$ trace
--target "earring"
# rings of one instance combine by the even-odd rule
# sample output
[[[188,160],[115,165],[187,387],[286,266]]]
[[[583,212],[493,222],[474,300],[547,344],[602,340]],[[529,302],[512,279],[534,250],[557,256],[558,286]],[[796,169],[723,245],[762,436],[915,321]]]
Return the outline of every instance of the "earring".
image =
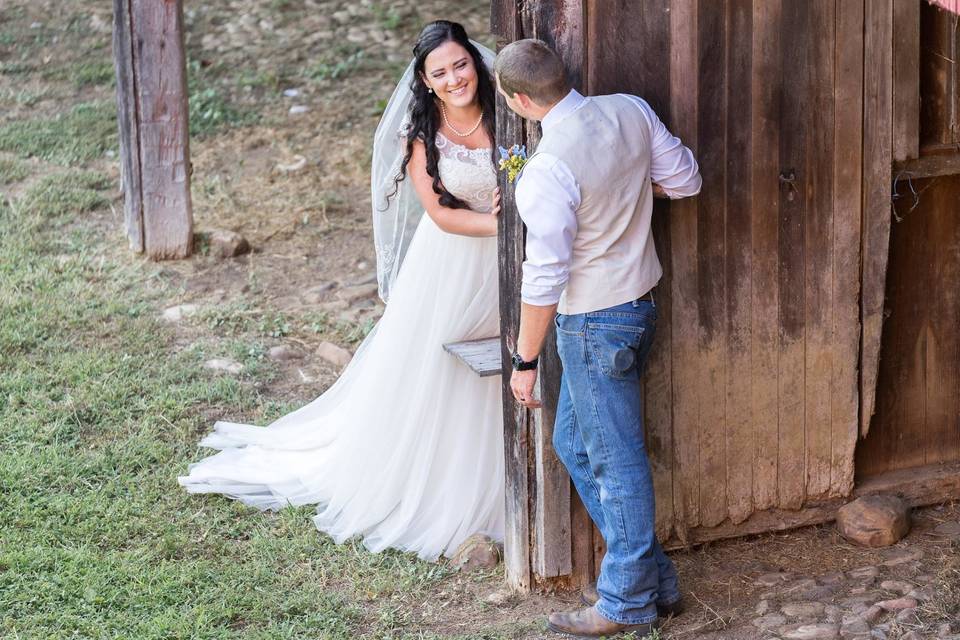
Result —
[[[428,87],[428,92],[429,94],[433,94],[433,89]]]

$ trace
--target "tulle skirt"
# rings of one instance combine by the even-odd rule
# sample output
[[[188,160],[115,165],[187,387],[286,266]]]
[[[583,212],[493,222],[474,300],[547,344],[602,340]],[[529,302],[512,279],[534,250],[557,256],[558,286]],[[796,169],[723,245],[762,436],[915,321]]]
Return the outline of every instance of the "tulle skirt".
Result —
[[[445,343],[494,336],[499,332],[496,238],[470,238],[445,233],[425,214],[417,229],[382,319],[363,343],[336,383],[319,398],[265,427],[222,422],[200,444],[220,452],[189,466],[189,473],[178,482],[192,493],[220,493],[260,509],[277,509],[287,505],[317,504],[316,527],[340,542],[359,535],[370,550],[379,551],[389,547],[414,552],[428,561],[452,553],[468,536],[480,532],[502,541],[504,526],[504,463],[500,377],[481,378],[443,349]]]

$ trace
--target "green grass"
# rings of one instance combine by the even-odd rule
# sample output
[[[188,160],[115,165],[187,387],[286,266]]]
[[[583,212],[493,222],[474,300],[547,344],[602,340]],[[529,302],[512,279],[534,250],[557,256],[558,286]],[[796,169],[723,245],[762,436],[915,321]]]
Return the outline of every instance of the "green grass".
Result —
[[[207,136],[228,128],[253,124],[259,121],[259,114],[249,110],[235,107],[230,101],[220,83],[223,70],[216,67],[205,68],[196,60],[190,60],[188,64],[189,108],[190,131],[193,136]]]
[[[9,184],[21,181],[28,176],[30,172],[28,166],[22,161],[15,159],[4,159],[0,158],[0,185]]]
[[[107,252],[102,234],[80,224],[55,228],[47,223],[99,205],[87,191],[97,194],[107,184],[101,175],[79,172],[40,180],[17,203],[0,202],[0,367],[0,638],[362,638],[438,637],[402,628],[432,587],[448,577],[448,569],[397,553],[369,554],[356,544],[337,546],[314,530],[308,507],[264,515],[222,498],[189,496],[175,482],[188,463],[200,457],[195,444],[215,415],[267,422],[292,408],[263,398],[253,384],[202,369],[203,349],[171,350],[169,328],[155,317],[169,294],[150,273],[153,266]],[[262,359],[263,345],[240,341],[226,345],[227,352]],[[274,331],[284,320],[269,316],[265,330]]]
[[[35,157],[62,165],[78,164],[104,155],[105,151],[117,148],[116,106],[113,102],[82,103],[52,119],[16,121],[0,126],[0,150],[14,153],[22,157]]]

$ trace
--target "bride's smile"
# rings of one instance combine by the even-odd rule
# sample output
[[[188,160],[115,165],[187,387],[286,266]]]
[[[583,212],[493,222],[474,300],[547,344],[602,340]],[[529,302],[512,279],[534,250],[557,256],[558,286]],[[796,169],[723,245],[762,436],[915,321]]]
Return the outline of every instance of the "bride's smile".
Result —
[[[453,111],[464,109],[471,111],[476,108],[478,79],[475,65],[470,54],[465,48],[455,41],[448,41],[430,52],[425,59],[423,79],[428,88]]]

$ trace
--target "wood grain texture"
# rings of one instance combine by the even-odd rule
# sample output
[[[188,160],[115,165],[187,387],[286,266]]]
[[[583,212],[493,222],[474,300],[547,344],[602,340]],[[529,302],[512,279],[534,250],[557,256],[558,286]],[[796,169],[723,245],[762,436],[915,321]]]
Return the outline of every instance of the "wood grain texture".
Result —
[[[500,337],[444,344],[443,348],[470,368],[481,377],[499,375],[503,374],[503,365],[501,356]]]
[[[960,296],[954,283],[960,282],[960,219],[955,213],[960,198],[960,176],[915,182],[920,198],[915,208],[913,198],[899,199],[896,209],[899,220],[891,229],[889,273],[887,281],[887,307],[891,315],[884,325],[878,386],[878,403],[869,434],[857,451],[857,472],[859,478],[868,478],[884,472],[946,462],[960,462],[960,334]]]
[[[699,300],[697,293],[697,256],[699,244],[697,232],[698,206],[697,199],[683,199],[670,203],[671,254],[662,258],[670,263],[672,407],[673,413],[673,506],[675,535],[685,540],[687,529],[700,523],[700,475],[699,370],[690,366],[697,358],[700,341]],[[698,31],[697,0],[672,0],[670,7],[670,127],[699,158],[698,125]]]
[[[725,244],[726,189],[728,164],[726,135],[728,113],[726,107],[728,91],[727,46],[727,0],[698,3],[698,153],[703,181],[702,191],[698,197],[697,237],[702,240],[696,253],[699,336],[699,366],[700,492],[700,524],[707,527],[718,524],[727,518],[727,423],[726,419],[727,351]]]
[[[920,10],[920,35],[922,43],[920,58],[920,83],[921,105],[920,145],[924,152],[939,149],[943,151],[956,150],[955,145],[960,143],[960,62],[960,29],[958,23],[960,16],[948,12],[927,3],[922,3]]]
[[[834,176],[834,254],[831,286],[834,300],[832,323],[834,350],[831,383],[831,434],[832,450],[830,496],[848,496],[854,488],[854,455],[858,434],[859,391],[857,381],[860,327],[859,291],[860,287],[860,247],[863,135],[863,4],[861,0],[839,0],[836,10],[835,87],[836,110],[834,123],[835,149]]]
[[[893,0],[893,20],[895,27],[893,31],[892,128],[892,154],[895,162],[918,157],[920,140],[920,19],[921,3],[916,0]]]
[[[949,155],[929,155],[916,159],[894,164],[894,176],[900,175],[904,177],[923,178],[956,175],[960,174],[960,154],[953,154]]]
[[[117,99],[122,191],[124,195],[124,213],[125,229],[130,248],[137,253],[144,252],[143,211],[139,142],[140,138],[136,80],[134,64],[133,35],[129,0],[114,0],[113,13],[114,20],[112,42],[117,89],[116,93]]]
[[[506,579],[509,586],[518,590],[529,590],[533,584],[531,572],[531,506],[530,461],[529,412],[515,402],[508,383],[510,372],[505,370],[503,389],[506,509],[504,555]],[[517,213],[512,186],[501,172],[502,208],[498,238],[500,309],[501,323],[501,359],[507,364],[515,346],[519,324],[519,291],[524,250],[524,235],[522,223]],[[522,37],[520,18],[513,2],[500,1],[493,3],[492,30],[498,37],[498,45],[502,46]],[[525,123],[507,107],[499,94],[497,100],[497,141],[501,146],[525,139]]]
[[[144,249],[149,257],[156,260],[185,258],[192,253],[193,227],[190,186],[189,135],[185,54],[183,40],[182,0],[130,0],[130,13],[132,20],[133,65],[135,80],[138,122]]]
[[[751,128],[752,132],[751,219],[752,275],[751,306],[751,369],[749,378],[754,449],[753,498],[756,509],[766,509],[776,506],[778,499],[779,425],[779,333],[778,324],[779,302],[779,231],[778,218],[779,196],[779,143],[780,95],[782,86],[780,38],[781,15],[782,9],[780,0],[771,0],[755,4],[752,29]]]
[[[884,291],[890,228],[890,197],[892,150],[892,59],[893,15],[891,0],[873,0],[865,3],[864,26],[864,108],[863,199],[861,297],[861,323],[862,327],[860,389],[861,402],[860,421],[861,436],[867,435],[874,410],[883,313]]]

